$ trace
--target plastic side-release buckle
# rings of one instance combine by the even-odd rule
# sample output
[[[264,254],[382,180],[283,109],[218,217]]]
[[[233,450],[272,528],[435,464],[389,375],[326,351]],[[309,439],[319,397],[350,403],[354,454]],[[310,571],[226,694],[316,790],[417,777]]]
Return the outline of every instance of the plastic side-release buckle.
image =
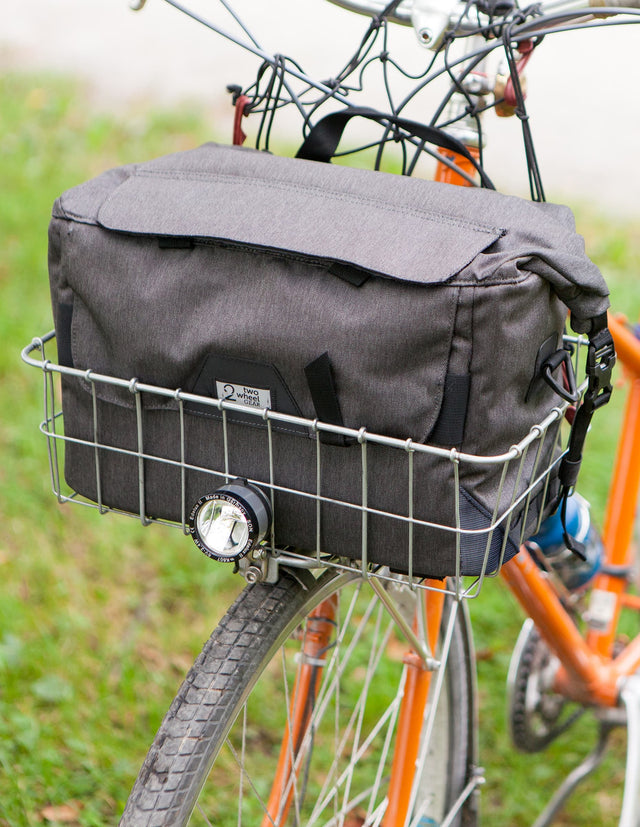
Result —
[[[585,369],[588,379],[588,386],[585,396],[590,398],[594,410],[602,406],[608,402],[612,391],[612,371],[616,361],[616,354],[613,339],[607,327],[597,333],[590,339]]]

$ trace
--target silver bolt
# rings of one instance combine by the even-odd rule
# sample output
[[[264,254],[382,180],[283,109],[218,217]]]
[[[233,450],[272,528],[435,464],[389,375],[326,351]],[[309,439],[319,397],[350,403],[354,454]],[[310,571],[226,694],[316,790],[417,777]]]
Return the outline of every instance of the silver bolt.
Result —
[[[431,30],[427,28],[422,28],[418,34],[420,39],[424,45],[429,45],[433,40],[433,34]]]
[[[244,576],[247,583],[252,584],[262,581],[262,573],[261,569],[257,566],[251,566],[244,572]]]

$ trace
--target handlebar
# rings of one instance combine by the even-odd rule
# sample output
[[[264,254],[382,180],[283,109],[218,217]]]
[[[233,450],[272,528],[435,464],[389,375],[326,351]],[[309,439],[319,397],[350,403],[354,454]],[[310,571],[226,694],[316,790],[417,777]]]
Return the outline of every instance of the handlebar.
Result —
[[[607,2],[605,6],[618,9],[620,8],[639,9],[640,7],[640,0],[612,0],[612,2]],[[590,2],[590,6],[598,8],[602,6],[602,4],[598,2]]]
[[[369,16],[383,16],[387,19],[406,26],[413,26],[423,46],[433,50],[439,48],[445,31],[454,28],[457,33],[477,29],[479,16],[488,18],[489,4],[476,1],[473,16],[469,11],[469,4],[455,0],[394,0],[329,0],[334,4],[354,12]],[[623,12],[628,9],[632,13],[640,9],[640,0],[612,0],[606,3],[601,0],[552,0],[538,4],[540,15],[568,15],[585,19],[600,17]],[[508,0],[499,10],[503,13],[510,5]],[[499,6],[500,0],[496,0],[495,9]]]
[[[604,3],[599,0],[590,0],[586,4],[584,0],[551,0],[551,2],[539,4],[542,12],[583,11],[587,14],[594,14],[594,9],[605,8],[621,8],[640,9],[640,0],[614,0]],[[348,10],[365,15],[373,16],[382,14],[386,8],[394,6],[387,0],[328,0],[331,2]],[[411,25],[414,8],[428,6],[442,8],[443,3],[426,3],[422,0],[400,0],[402,1],[384,15],[389,19],[404,25]],[[456,10],[459,15],[465,7],[465,3],[458,3]]]
[[[381,15],[390,4],[387,0],[331,0],[329,1],[348,10],[358,13],[371,16]],[[395,22],[405,25],[411,25],[411,9],[413,4],[411,0],[402,0],[397,7],[386,15],[387,18]]]

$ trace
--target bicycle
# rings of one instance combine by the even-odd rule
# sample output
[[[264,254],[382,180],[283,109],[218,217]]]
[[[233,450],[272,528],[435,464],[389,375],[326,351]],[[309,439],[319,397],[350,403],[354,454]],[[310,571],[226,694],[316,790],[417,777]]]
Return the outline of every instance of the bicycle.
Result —
[[[544,562],[525,549],[494,573],[486,567],[471,583],[458,576],[447,583],[372,569],[366,564],[366,543],[359,563],[286,549],[270,554],[268,542],[237,563],[249,585],[213,633],[168,712],[141,771],[122,819],[122,824],[182,824],[199,815],[209,824],[205,809],[210,805],[217,823],[315,823],[361,825],[470,825],[478,822],[478,793],[483,781],[477,758],[474,665],[467,599],[478,596],[486,578],[499,570],[530,619],[525,625],[513,658],[511,718],[515,739],[523,750],[538,752],[569,724],[562,716],[565,698],[597,710],[601,720],[601,736],[596,751],[566,782],[535,824],[550,824],[580,779],[598,763],[613,727],[627,724],[628,750],[621,827],[640,825],[640,635],[621,649],[616,630],[621,608],[640,609],[639,597],[628,591],[632,561],[631,534],[640,478],[639,457],[640,343],[635,333],[614,317],[609,320],[619,360],[633,377],[604,531],[607,558],[593,585],[586,635],[581,632],[577,602]],[[475,125],[490,92],[478,68],[503,37],[512,86],[504,75],[497,105],[518,109],[524,124],[532,198],[543,199],[542,183],[527,125],[519,73],[544,34],[577,26],[607,25],[634,11],[606,8],[611,17],[596,18],[554,6],[554,11],[477,8],[439,12],[420,6],[425,16],[411,21],[436,58],[445,56],[443,70],[428,69],[414,82],[419,88],[438,74],[453,75],[449,113],[440,105],[433,121],[463,136],[466,155],[436,150],[439,180],[470,185],[482,164],[482,137]],[[295,64],[263,54],[250,36],[247,46],[265,61],[254,86],[235,90],[238,143],[245,114],[261,115],[257,145],[269,150],[272,124],[281,107],[296,107],[307,125],[327,102],[350,103],[348,77],[365,74],[376,37],[383,38],[383,75],[389,63],[386,46],[390,26],[412,19],[403,5],[343,0],[343,6],[375,14],[355,57],[330,84],[309,80]],[[24,360],[45,371],[45,432],[49,439],[53,486],[61,500],[76,499],[63,491],[58,465],[59,419],[53,376],[72,370],[46,360],[47,336],[25,349]],[[383,137],[363,144],[374,152],[374,167],[382,166],[385,146],[401,145],[400,171],[412,173],[432,149],[404,129],[400,117],[412,99],[407,95],[383,123]],[[500,463],[517,462],[529,445],[557,427],[567,406],[560,407]],[[267,710],[282,733],[281,744],[271,744],[259,724]],[[191,401],[176,390],[138,385],[131,392],[175,396],[181,404]],[[454,59],[446,33],[451,26],[470,49]],[[212,765],[212,791],[195,803]],[[369,437],[343,428],[344,436],[361,440],[363,457]],[[231,780],[238,782],[235,798],[218,792]],[[116,378],[94,375],[86,381],[118,385]],[[293,93],[290,77],[303,84],[303,93]],[[223,402],[220,410],[238,410],[234,402]],[[280,689],[274,685],[280,671],[286,676]],[[185,501],[179,526],[187,526]],[[322,423],[306,422],[306,426],[322,431]],[[42,360],[29,355],[40,348]],[[98,509],[110,510],[98,497]],[[368,514],[363,492],[362,514]]]

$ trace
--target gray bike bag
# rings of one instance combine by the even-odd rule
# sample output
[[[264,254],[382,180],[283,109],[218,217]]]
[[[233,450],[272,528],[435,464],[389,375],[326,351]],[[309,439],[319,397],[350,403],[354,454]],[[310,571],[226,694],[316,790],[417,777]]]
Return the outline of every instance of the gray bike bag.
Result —
[[[465,461],[465,457],[495,457],[509,451],[560,402],[561,368],[552,368],[557,387],[544,379],[546,360],[560,351],[568,307],[576,330],[589,330],[592,319],[606,313],[608,291],[599,272],[586,256],[569,210],[471,188],[462,188],[387,174],[275,156],[247,149],[209,144],[194,150],[115,169],[64,193],[55,203],[50,228],[50,277],[60,365],[83,372],[63,376],[66,481],[76,492],[109,507],[180,522],[199,498],[236,476],[259,483],[274,503],[274,539],[276,544],[438,577],[454,573],[475,574],[512,556],[557,492],[557,429],[502,466]],[[172,395],[139,392],[139,384],[183,391]],[[95,378],[101,375],[136,381],[123,388]],[[233,411],[205,403],[211,397],[236,403]],[[495,533],[482,533],[502,513]],[[412,448],[432,445],[433,453]]]

